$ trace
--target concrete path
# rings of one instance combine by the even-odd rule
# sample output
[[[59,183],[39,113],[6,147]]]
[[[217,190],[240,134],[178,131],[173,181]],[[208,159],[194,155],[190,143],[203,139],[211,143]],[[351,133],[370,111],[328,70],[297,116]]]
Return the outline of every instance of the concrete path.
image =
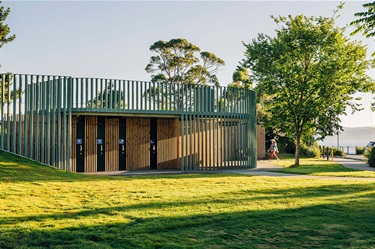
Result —
[[[354,180],[360,180],[375,181],[375,178],[344,177],[320,176],[316,176],[284,173],[270,172],[274,170],[283,169],[283,167],[275,165],[267,160],[257,160],[257,168],[252,169],[223,171],[207,172],[200,172],[203,173],[232,173],[250,175],[263,176],[278,177],[301,178],[321,179]],[[174,174],[182,174],[182,172],[178,170],[145,170],[143,171],[123,171],[103,172],[85,173],[88,174],[96,175],[119,176],[144,175],[151,175]],[[375,168],[369,167],[364,161],[356,159],[340,158],[334,158],[334,161],[348,168],[360,170],[373,171],[375,172]]]
[[[267,160],[258,160],[257,163],[257,168],[255,169],[238,170],[232,171],[233,173],[242,174],[252,175],[265,176],[278,177],[299,178],[324,179],[348,180],[358,180],[375,181],[375,178],[351,177],[345,177],[323,176],[314,176],[308,175],[290,174],[286,173],[270,172],[273,170],[283,169],[284,168],[273,164]],[[344,166],[345,167],[360,170],[375,171],[375,168],[369,167],[364,161],[355,159],[339,158],[334,158],[334,161]]]

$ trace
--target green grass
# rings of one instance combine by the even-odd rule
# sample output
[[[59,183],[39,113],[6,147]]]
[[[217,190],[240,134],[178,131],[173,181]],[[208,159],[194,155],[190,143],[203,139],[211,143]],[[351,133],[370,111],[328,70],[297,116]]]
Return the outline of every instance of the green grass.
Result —
[[[110,177],[75,174],[49,168],[0,151],[0,248],[374,248],[375,240],[375,211],[373,207],[375,200],[375,181],[355,180],[297,179],[228,174],[186,174],[158,176],[132,176]]]
[[[280,170],[275,170],[275,172],[298,174],[310,175],[321,176],[349,177],[354,177],[375,178],[375,172],[371,171],[365,171],[347,168],[333,161],[328,161],[322,158],[300,158],[300,166],[294,166],[294,156],[288,155],[283,154],[280,161],[273,161],[274,164],[285,168]]]

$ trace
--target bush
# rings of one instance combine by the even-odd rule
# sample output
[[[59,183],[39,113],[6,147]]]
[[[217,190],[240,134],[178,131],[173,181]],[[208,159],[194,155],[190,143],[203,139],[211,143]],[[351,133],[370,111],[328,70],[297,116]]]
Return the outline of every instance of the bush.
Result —
[[[365,150],[365,147],[360,147],[356,146],[355,151],[356,149],[356,155],[360,155],[364,154]]]
[[[368,162],[369,166],[371,167],[375,167],[375,149],[374,151],[373,147],[371,147],[367,150],[369,151]]]
[[[321,154],[320,151],[319,147],[316,145],[309,146],[303,145],[301,145],[300,150],[300,154],[301,156],[312,157],[320,157]]]

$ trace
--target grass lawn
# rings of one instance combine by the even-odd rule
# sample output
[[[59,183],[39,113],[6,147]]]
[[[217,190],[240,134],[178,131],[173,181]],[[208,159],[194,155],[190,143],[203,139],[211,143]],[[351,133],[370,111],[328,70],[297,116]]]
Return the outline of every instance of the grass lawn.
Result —
[[[272,163],[276,165],[284,167],[284,169],[279,170],[275,170],[275,172],[287,173],[312,175],[319,176],[325,176],[348,177],[364,177],[375,178],[375,172],[371,171],[364,171],[353,169],[347,168],[333,161],[328,161],[323,158],[300,158],[300,166],[294,166],[294,155],[281,154],[281,161],[273,161]]]
[[[375,181],[358,180],[298,179],[229,174],[186,174],[158,176],[131,176],[111,177],[84,175],[55,170],[0,151],[0,248],[375,248]]]

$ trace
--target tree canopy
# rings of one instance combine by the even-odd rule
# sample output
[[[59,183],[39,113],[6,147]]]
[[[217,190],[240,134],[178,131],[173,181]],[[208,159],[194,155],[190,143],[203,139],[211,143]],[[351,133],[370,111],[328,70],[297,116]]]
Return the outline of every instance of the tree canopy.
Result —
[[[14,40],[16,36],[14,35],[9,35],[10,31],[10,29],[8,25],[4,23],[7,18],[9,13],[10,13],[10,8],[5,8],[4,6],[0,6],[0,47],[1,47],[5,44],[10,42]],[[0,5],[2,2],[3,1],[0,1]]]
[[[205,85],[211,83],[217,85],[218,81],[216,74],[221,67],[225,65],[224,61],[212,53],[208,52],[200,52],[200,48],[193,44],[182,38],[172,39],[169,41],[163,41],[161,40],[156,42],[150,46],[150,50],[158,55],[156,55],[151,57],[149,63],[145,69],[148,73],[151,73],[151,82],[159,82],[163,83],[168,82],[172,84],[198,84]]]
[[[295,165],[299,165],[299,151],[301,142],[305,138],[315,135],[323,138],[334,133],[338,129],[342,129],[339,116],[345,113],[347,105],[351,107],[353,111],[359,110],[360,107],[351,95],[359,91],[369,91],[373,86],[372,79],[365,74],[370,64],[366,57],[366,48],[359,43],[349,40],[344,34],[344,30],[335,26],[334,18],[318,17],[307,17],[300,15],[294,17],[289,15],[288,17],[272,17],[278,27],[275,38],[261,33],[249,44],[244,44],[246,48],[245,57],[242,63],[244,67],[249,68],[252,78],[257,84],[255,88],[263,110],[263,124],[294,139],[296,148],[295,156]]]
[[[375,1],[373,2],[367,3],[362,5],[366,10],[366,11],[355,13],[355,16],[359,18],[350,24],[356,26],[356,30],[351,34],[354,34],[360,32],[367,38],[375,36]]]

